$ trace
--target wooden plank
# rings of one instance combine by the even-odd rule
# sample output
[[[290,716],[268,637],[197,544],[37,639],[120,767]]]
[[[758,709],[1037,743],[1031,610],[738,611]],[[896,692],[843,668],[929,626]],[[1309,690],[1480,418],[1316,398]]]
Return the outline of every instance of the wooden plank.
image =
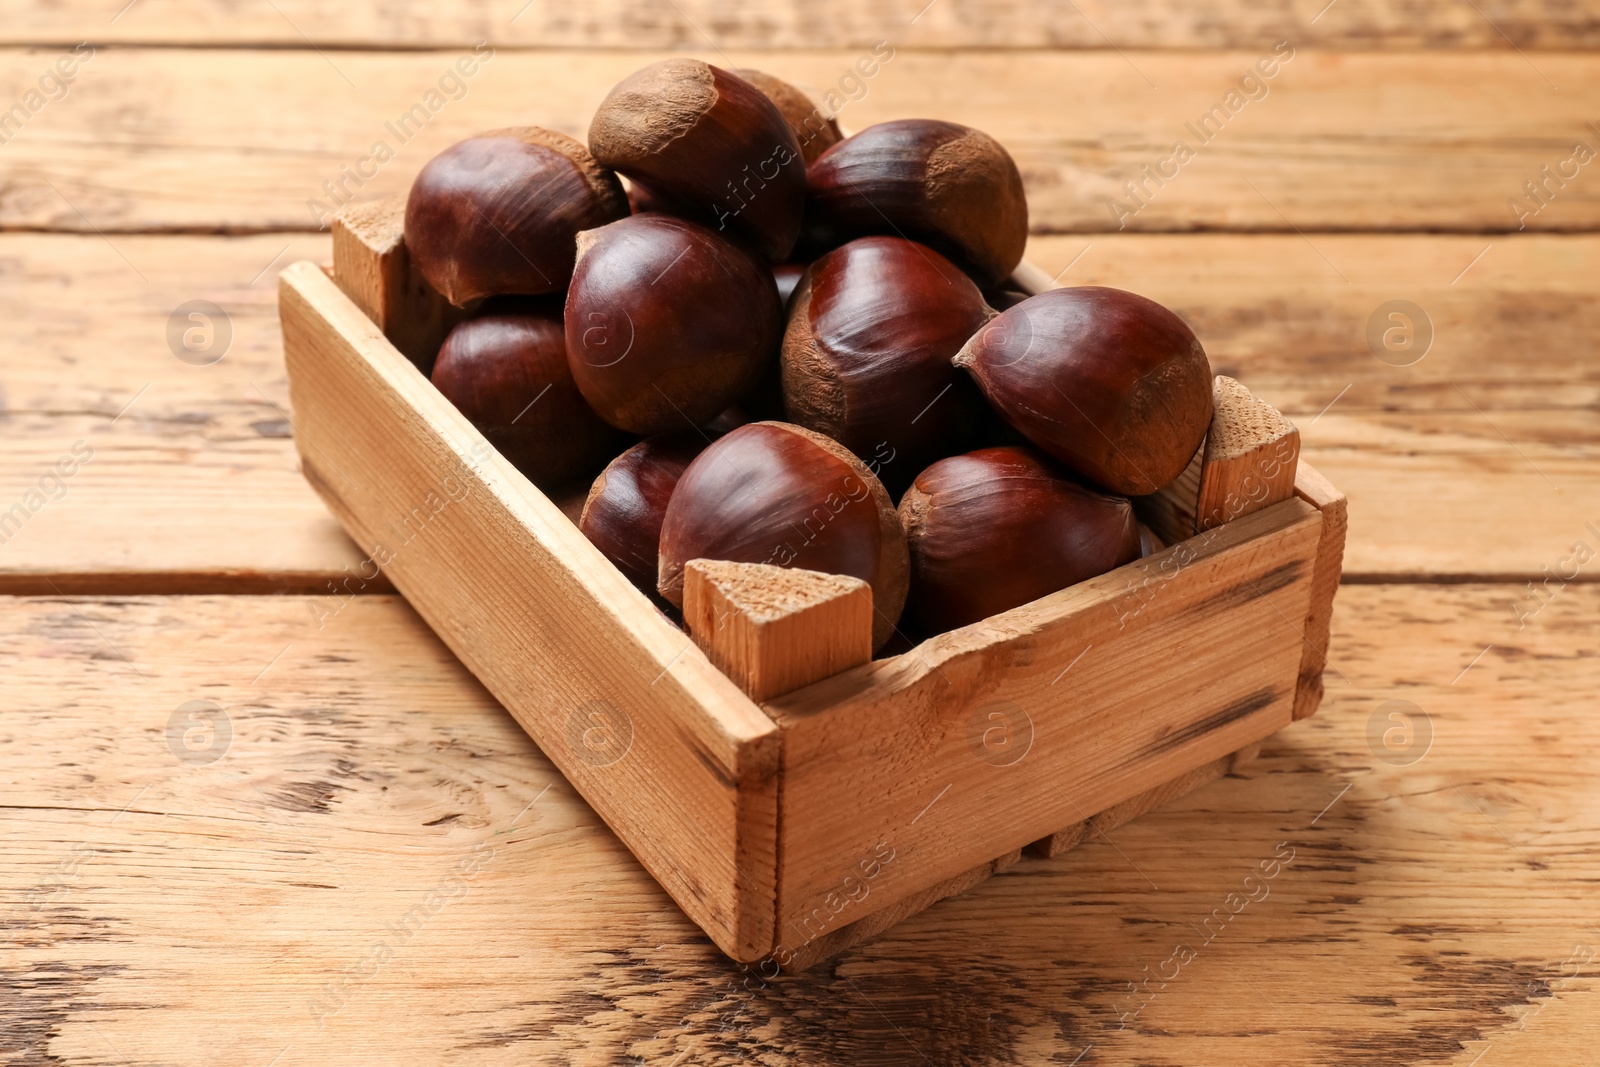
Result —
[[[1281,0],[1258,3],[1169,0],[1041,6],[1014,0],[945,0],[929,9],[916,0],[894,0],[870,5],[769,0],[733,5],[707,0],[679,0],[668,7],[640,0],[607,0],[577,9],[543,4],[525,8],[477,2],[441,7],[411,0],[378,8],[318,5],[310,0],[280,0],[276,10],[233,6],[222,0],[187,0],[144,7],[109,22],[105,10],[81,2],[41,6],[13,0],[2,7],[0,43],[31,44],[80,40],[87,24],[95,27],[94,40],[123,44],[175,43],[342,47],[465,48],[487,36],[497,45],[578,48],[700,49],[710,40],[719,49],[818,48],[868,49],[880,39],[915,48],[1268,48],[1285,38],[1324,48],[1369,49],[1466,48],[1579,49],[1600,47],[1592,8],[1546,0],[1500,0],[1473,6],[1430,0],[1414,3],[1386,0],[1322,10]]]
[[[1213,381],[1214,417],[1202,448],[1198,494],[1195,509],[1195,532],[1207,530],[1293,496],[1300,441],[1297,428],[1271,405],[1257,397],[1238,381],[1220,374]]]
[[[1461,411],[1592,407],[1600,402],[1600,368],[1589,355],[1590,338],[1600,333],[1600,309],[1593,300],[1592,274],[1600,268],[1599,245],[1588,235],[1418,235],[1370,234],[1250,235],[1249,234],[1034,236],[1027,257],[1063,285],[1109,285],[1137,291],[1174,309],[1201,337],[1215,373],[1235,377],[1297,422],[1306,448],[1314,446],[1322,412]],[[1392,325],[1379,311],[1396,299],[1416,304],[1415,329],[1433,340],[1421,359],[1369,344],[1370,329]]]
[[[852,128],[910,115],[929,115],[984,128],[1012,150],[1026,183],[1035,231],[1296,231],[1398,229],[1460,232],[1593,229],[1600,221],[1600,184],[1573,178],[1550,190],[1551,204],[1526,219],[1507,207],[1530,180],[1572,158],[1575,142],[1600,138],[1588,125],[1600,111],[1600,59],[1583,54],[1447,53],[1410,56],[1323,53],[1304,46],[1245,104],[1238,83],[1269,52],[901,52],[863,81],[854,51],[738,54],[737,61],[816,89],[849,82],[867,89],[839,115]],[[40,110],[6,146],[11,184],[0,204],[0,227],[116,231],[163,229],[244,231],[320,227],[345,203],[401,192],[428,157],[474,131],[532,123],[582,137],[595,107],[611,86],[650,57],[638,52],[498,52],[464,80],[453,66],[465,53],[106,49],[85,65],[67,98]],[[15,99],[34,88],[48,57],[13,49],[0,52],[0,99]],[[1196,153],[1186,164],[1170,162],[1178,140]],[[1212,133],[1190,133],[1209,114]],[[445,78],[456,100],[439,93]],[[1147,165],[1169,175],[1151,180]],[[1143,183],[1137,197],[1123,183]]]
[[[801,972],[870,940],[940,901],[968,891],[992,875],[1014,866],[1021,858],[1021,850],[1015,850],[964,873],[820,937],[779,961],[787,972]],[[1074,825],[1031,844],[1028,850],[1044,858],[1054,858],[1080,845],[1093,834],[1105,835],[1139,817],[1210,784],[1257,757],[1262,744],[1258,742],[1234,753],[1201,765]]]
[[[1519,632],[1498,585],[1347,587],[1338,600],[1327,709],[1270,740],[1257,763],[1051,862],[1027,857],[1008,872],[908,920],[833,964],[785,979],[729,965],[558,773],[557,769],[397,596],[359,597],[319,630],[306,597],[16,600],[0,613],[0,656],[8,666],[0,717],[0,756],[9,774],[0,809],[0,1040],[8,1062],[177,1067],[225,1062],[298,1067],[348,1060],[354,1046],[371,1062],[486,1062],[835,1064],[1068,1062],[1094,1044],[1079,1065],[1352,1063],[1581,1064],[1591,1051],[1600,991],[1595,962],[1571,961],[1575,946],[1600,947],[1592,903],[1600,866],[1600,722],[1592,712],[1600,665],[1593,652],[1600,586],[1569,586]],[[230,716],[232,742],[213,763],[179,761],[165,737],[174,709],[193,699],[212,699]],[[1432,717],[1433,741],[1424,758],[1403,767],[1375,755],[1369,723],[1394,699],[1410,700]],[[1292,853],[1266,881],[1258,864]],[[1173,976],[1175,945],[1195,952]],[[1255,897],[1231,914],[1229,893]]]
[[[778,861],[778,956],[808,944],[848,914],[850,922],[971,869],[995,851],[1021,847],[1274,732],[1291,721],[1306,612],[1321,514],[1301,501],[1286,501],[1197,538],[978,625],[930,639],[915,650],[824,681],[763,705],[783,729],[782,836]],[[886,846],[894,851],[860,899],[848,889],[859,857],[874,857]]]
[[[1198,766],[1170,780],[1127,799],[1103,811],[1031,844],[1030,850],[1045,858],[1055,858],[1077,847],[1096,834],[1103,836],[1135,819],[1216,781],[1228,773],[1236,758],[1235,754],[1229,754]]]
[[[466,317],[422,278],[404,244],[404,198],[397,196],[378,201],[349,205],[336,216],[332,225],[334,279],[355,304],[407,358],[426,374],[430,373],[439,349],[452,327]]]
[[[1300,435],[1290,420],[1239,382],[1222,374],[1213,379],[1213,414],[1206,437],[1186,468],[1169,485],[1137,501],[1142,519],[1165,544],[1172,544],[1293,496]]]
[[[297,443],[308,479],[369,554],[459,657],[509,709],[688,913],[735,959],[758,960],[772,944],[778,737],[776,727],[674,626],[440,395],[318,267],[304,261],[285,270],[280,287],[284,341],[297,417]]]
[[[775,960],[787,974],[804,972],[877,936],[941,901],[969,891],[994,875],[1016,864],[1022,858],[1019,848],[907,897],[888,907],[824,934]]]
[[[1328,659],[1332,610],[1341,574],[1347,534],[1347,497],[1311,466],[1301,464],[1294,487],[1297,497],[1321,511],[1322,526],[1317,547],[1310,599],[1302,630],[1302,656],[1293,717],[1298,720],[1314,714],[1321,702],[1325,689],[1325,671]]]
[[[1600,478],[1590,457],[1600,441],[1591,411],[1600,401],[1600,362],[1588,357],[1600,318],[1588,281],[1600,268],[1600,237],[1315,236],[1316,244],[1359,284],[1346,286],[1299,237],[1217,235],[1089,237],[1034,238],[1028,255],[1065,283],[1092,282],[1138,289],[1175,307],[1204,337],[1216,371],[1232,374],[1296,420],[1306,455],[1355,501],[1346,572],[1357,579],[1471,576],[1541,579],[1594,521]],[[132,236],[0,234],[0,312],[13,328],[0,386],[0,511],[18,501],[80,439],[96,456],[0,547],[0,592],[175,592],[229,589],[335,594],[365,560],[299,475],[277,318],[274,274],[287,261],[331,255],[327,235]],[[1403,369],[1378,362],[1364,344],[1370,312],[1398,293],[1431,308],[1439,340],[1424,360]],[[196,298],[214,302],[228,315],[231,343],[218,363],[198,367],[175,358],[165,334],[174,309]]]
[[[759,702],[866,663],[872,659],[873,610],[870,585],[857,578],[762,564],[692,559],[685,567],[683,614],[690,634],[713,664],[753,700]]]

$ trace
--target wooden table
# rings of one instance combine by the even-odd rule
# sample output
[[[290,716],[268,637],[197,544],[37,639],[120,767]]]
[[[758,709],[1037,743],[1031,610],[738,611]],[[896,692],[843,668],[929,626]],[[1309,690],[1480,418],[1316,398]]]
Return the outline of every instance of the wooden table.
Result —
[[[8,334],[0,375],[0,665],[0,1061],[9,1064],[633,1063],[894,1064],[1572,1064],[1597,1062],[1600,1033],[1600,716],[1600,358],[1600,169],[1573,152],[1600,147],[1599,7],[1542,0],[1034,4],[1011,0],[728,4],[709,0],[355,5],[207,0],[4,2],[0,115],[0,299]],[[1030,258],[1064,282],[1131,287],[1173,306],[1197,328],[1214,361],[1298,420],[1307,458],[1350,495],[1350,537],[1322,713],[1273,739],[1254,765],[1056,860],[1031,859],[814,972],[770,982],[723,960],[405,604],[373,583],[352,597],[336,587],[361,558],[298,475],[275,315],[274,274],[293,259],[329,256],[318,206],[400,190],[430,154],[475,129],[532,122],[582,136],[590,110],[619,76],[670,49],[840,92],[848,126],[921,113],[985,127],[1015,151],[1034,207]],[[196,299],[220,306],[214,364],[181,362],[168,339]],[[494,51],[469,80],[447,72],[485,37]],[[869,80],[848,73],[881,40],[894,54]],[[1159,185],[1140,169],[1167,164],[1179,138],[1195,152]],[[1272,78],[1240,79],[1276,55]],[[45,79],[65,57],[71,83]]]

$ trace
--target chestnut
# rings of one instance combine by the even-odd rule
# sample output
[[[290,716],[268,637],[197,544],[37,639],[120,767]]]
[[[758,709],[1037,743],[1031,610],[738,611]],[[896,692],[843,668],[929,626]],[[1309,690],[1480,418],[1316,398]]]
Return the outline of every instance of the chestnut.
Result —
[[[581,531],[634,585],[653,597],[657,592],[658,563],[661,526],[670,497],[682,473],[707,444],[706,439],[692,429],[653,436],[632,446],[609,463],[590,488],[578,524]]]
[[[808,246],[825,249],[864,235],[892,233],[928,244],[961,265],[983,285],[997,284],[1008,278],[1022,260],[1028,227],[1028,212],[1021,177],[1012,158],[996,140],[980,131],[949,122],[915,119],[884,122],[867,128],[830,148],[808,168],[806,220]]]
[[[408,254],[426,281],[459,308],[480,297],[501,294],[543,294],[564,290],[573,271],[576,233],[625,216],[629,207],[617,175],[596,163],[582,143],[565,135],[534,126],[481,133],[447,148],[423,167],[410,189],[405,209],[404,232]]]
[[[932,460],[961,451],[974,419],[951,359],[992,314],[976,285],[947,259],[929,247],[899,237],[867,237],[850,242],[812,263],[792,300],[782,351],[783,394],[788,420],[829,436],[865,460],[901,471],[900,488]]]
[[[549,489],[598,467],[621,444],[622,436],[591,410],[578,391],[569,368],[559,303],[552,298],[515,298],[488,302],[478,314],[456,325],[443,342],[430,378],[435,386],[509,461],[539,486]]]
[[[805,200],[805,164],[799,144],[785,117],[766,95],[738,75],[695,59],[673,58],[647,65],[615,86],[601,103],[589,128],[589,145],[595,159],[659,194],[693,209],[709,227],[744,236],[772,261],[784,258],[797,242]]]
[[[805,164],[808,166],[826,150],[843,138],[835,119],[827,116],[805,92],[785,81],[762,71],[740,67],[735,72],[757,88],[773,102],[790,126],[801,148]]]
[[[782,326],[782,310],[772,272],[741,247],[689,221],[665,214],[633,215],[579,235],[577,263],[566,300],[566,332],[569,361],[580,392],[600,416],[617,427],[643,435],[703,424],[750,391],[776,353]]]
[[[913,578],[908,617],[931,634],[957,628],[1024,604],[1139,558],[1140,533],[1130,500],[1080,486],[1032,448],[998,447],[943,459],[920,473],[901,501],[899,511],[907,536]]]
[[[1100,486],[1123,495],[1147,495],[1168,484],[1184,470],[1206,434],[1212,415],[1212,376],[1204,350],[1192,331],[1175,313],[1144,297],[1112,288],[1085,286],[1050,290],[1034,296],[1001,313],[967,342],[954,361],[969,370],[992,405],[1032,443]]]
[[[874,605],[873,647],[880,647],[893,632],[907,595],[908,565],[905,540],[894,506],[880,482],[853,454],[832,440],[801,427],[779,422],[759,422],[740,427],[706,448],[685,470],[672,494],[661,529],[658,589],[670,601],[681,608],[685,563],[696,558],[762,563],[854,576],[870,583]]]

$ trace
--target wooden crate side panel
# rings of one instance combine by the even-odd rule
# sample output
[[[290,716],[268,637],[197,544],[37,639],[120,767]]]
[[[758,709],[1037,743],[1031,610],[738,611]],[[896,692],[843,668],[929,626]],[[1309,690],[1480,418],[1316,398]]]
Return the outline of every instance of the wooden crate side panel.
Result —
[[[778,733],[773,723],[605,561],[560,512],[494,451],[318,269],[299,263],[283,274],[280,302],[296,435],[307,475],[355,538],[453,651],[509,710],[655,877],[730,956],[758,959],[772,943]]]
[[[1297,497],[1318,508],[1324,519],[1316,552],[1316,567],[1304,630],[1304,645],[1294,715],[1296,720],[1312,716],[1320,705],[1324,690],[1323,678],[1329,648],[1333,601],[1339,585],[1348,523],[1346,497],[1316,470],[1302,461],[1297,472],[1295,487]]]
[[[780,951],[794,951],[832,930],[1081,820],[1268,736],[1292,719],[1321,515],[1306,502],[1289,500],[983,624],[932,639],[908,653],[830,679],[765,705],[784,730],[777,934]]]

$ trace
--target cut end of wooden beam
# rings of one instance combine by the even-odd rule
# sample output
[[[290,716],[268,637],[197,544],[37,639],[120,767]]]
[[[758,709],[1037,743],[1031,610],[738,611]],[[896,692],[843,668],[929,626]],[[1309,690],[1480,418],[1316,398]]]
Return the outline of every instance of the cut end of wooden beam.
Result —
[[[1292,497],[1299,454],[1299,433],[1292,421],[1231,377],[1218,375],[1213,380],[1213,417],[1204,441],[1186,469],[1170,485],[1139,501],[1140,516],[1166,543],[1172,544]]]
[[[1198,497],[1196,504],[1196,532],[1205,531],[1293,496],[1299,449],[1299,433],[1291,421],[1232,377],[1218,375],[1213,382],[1214,415],[1203,450]]]
[[[870,661],[872,645],[872,605],[870,585],[858,578],[769,565],[700,559],[689,561],[685,568],[684,617],[691,634],[712,661],[757,703]]]
[[[1253,394],[1241,382],[1219,374],[1213,381],[1214,417],[1204,446],[1205,462],[1234,460],[1246,456],[1264,446],[1298,433],[1293,423],[1270,404]]]
[[[439,348],[450,329],[468,315],[466,311],[451,306],[415,269],[403,241],[405,197],[395,196],[378,201],[347,206],[333,219],[334,280],[362,311],[405,356],[425,374],[430,372]]]
[[[398,195],[378,201],[348,205],[339,211],[333,222],[333,231],[336,242],[341,234],[358,241],[368,248],[381,254],[398,248],[403,239],[405,200]]]

